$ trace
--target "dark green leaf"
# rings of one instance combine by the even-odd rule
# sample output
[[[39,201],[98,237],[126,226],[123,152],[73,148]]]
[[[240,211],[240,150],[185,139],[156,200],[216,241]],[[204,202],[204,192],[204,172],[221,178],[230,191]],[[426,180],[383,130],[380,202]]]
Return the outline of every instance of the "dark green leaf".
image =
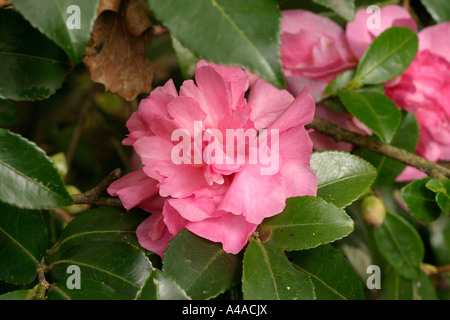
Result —
[[[422,3],[433,18],[437,23],[443,23],[449,21],[450,21],[450,2],[447,0],[421,0]]]
[[[19,119],[19,113],[17,109],[14,104],[10,101],[6,100],[0,100],[0,125],[8,125],[12,123],[13,123]]]
[[[9,300],[34,300],[33,297],[34,293],[32,289],[28,289],[30,290],[19,290],[10,292],[0,295],[0,301]]]
[[[220,245],[201,238],[193,234],[186,229],[181,232],[170,242],[165,254],[163,261],[163,271],[173,277],[178,284],[186,293],[190,297],[196,300],[213,298],[224,292],[234,284],[238,282],[240,277],[240,259],[235,255],[229,254],[222,250]]]
[[[314,0],[312,1],[316,3],[324,6],[334,11],[348,21],[353,21],[355,14],[355,5],[354,0]]]
[[[263,221],[259,228],[260,237],[263,242],[270,244],[284,250],[298,250],[312,248],[340,239],[350,234],[354,229],[354,224],[352,219],[347,215],[345,211],[319,198],[311,197],[297,197],[287,199],[285,210],[280,214]]]
[[[157,269],[153,269],[144,284],[138,292],[134,300],[190,300],[183,289],[182,290],[169,275]]]
[[[378,176],[374,183],[377,186],[388,185],[394,182],[395,178],[406,168],[406,165],[382,155],[368,150],[364,150],[362,156],[377,168]],[[403,149],[414,154],[418,143],[419,135],[419,127],[415,116],[413,113],[405,112],[402,121],[399,126],[399,127],[390,144],[398,148]]]
[[[314,249],[301,251],[296,254],[293,262],[297,268],[311,277],[314,284],[317,299],[322,300],[360,300],[365,298],[362,285],[357,273],[345,258],[335,249],[330,245],[324,245]]]
[[[340,208],[344,208],[356,200],[367,191],[376,177],[376,170],[370,163],[356,156],[349,153],[337,151],[314,152],[311,159],[311,168],[316,174],[318,181],[318,190],[317,195],[327,201],[332,203]]]
[[[426,274],[422,271],[420,271],[420,277],[415,280],[406,279],[402,277],[394,270],[390,271],[392,272],[387,273],[385,284],[385,291],[389,300],[437,300],[435,289],[432,283]]]
[[[285,86],[285,81],[279,56],[280,32],[280,23],[281,15],[276,2],[271,0],[169,0],[165,1],[153,0],[148,0],[150,7],[156,16],[169,30],[176,39],[196,56],[218,64],[237,65],[248,69],[281,89]]]
[[[46,156],[44,152],[33,143],[16,134],[4,129],[0,129],[0,201],[22,208],[33,209],[40,209],[60,207],[72,204],[72,199],[65,189],[64,184],[56,168],[51,160]]]
[[[54,260],[49,256],[51,264],[48,268],[54,278],[58,281],[65,282],[70,275],[67,272],[67,268],[71,265],[79,266],[81,270],[81,282],[84,279],[89,279],[102,281],[120,293],[133,298],[144,283],[153,266],[142,250],[122,242],[97,241],[95,242],[87,242],[72,248],[64,252]]]
[[[422,221],[426,222],[430,222],[435,220],[440,216],[441,211],[435,199],[435,193],[426,187],[426,185],[432,178],[422,178],[424,179],[415,180],[406,186],[401,189],[400,197],[406,204],[411,215]]]
[[[99,0],[40,0],[39,2],[26,0],[12,0],[15,9],[19,11],[32,25],[62,48],[75,63],[81,62],[83,57],[86,45],[88,44],[95,20],[97,16],[97,9],[99,4]],[[74,26],[75,18],[79,18],[79,29],[72,27]],[[79,14],[69,6],[78,6]]]
[[[309,276],[295,268],[289,261],[283,252],[278,249],[257,240],[250,242],[245,252],[243,266],[242,288],[245,300],[311,300],[316,298],[314,291],[314,286]]]
[[[69,289],[66,284],[66,282],[61,282],[51,285],[47,295],[47,300],[126,300],[131,299],[123,295],[118,293],[113,289],[111,287],[100,281],[81,278],[81,289]]]
[[[54,93],[60,88],[70,67],[67,62],[67,59],[63,51],[35,29],[15,11],[11,9],[0,9],[0,75],[0,98],[16,100],[34,100],[47,98]]]
[[[48,238],[46,226],[39,212],[24,210],[13,207],[0,203],[0,279],[12,284],[24,284],[32,282],[36,278],[36,273],[48,244]]]
[[[356,71],[355,77],[351,83],[370,84],[381,84],[401,74],[410,64],[417,53],[418,49],[418,38],[415,32],[411,29],[404,27],[395,26],[388,29],[375,38],[361,59]]]
[[[60,238],[51,251],[55,252],[75,246],[83,242],[90,241],[119,241],[128,242],[137,246],[139,245],[135,234],[137,226],[145,219],[146,215],[139,212],[128,212],[114,208],[108,207],[102,207],[96,209],[90,210],[83,213],[78,216],[71,222],[67,226],[62,232]]]
[[[373,229],[375,241],[380,252],[383,256],[394,268],[402,276],[409,279],[417,279],[420,275],[420,265],[424,256],[424,245],[419,235],[412,225],[399,216],[391,213],[387,212],[386,217],[382,225]]]
[[[448,179],[432,179],[426,183],[426,187],[430,190],[434,192],[436,192],[436,201],[442,211],[447,214],[450,214],[450,180]]]
[[[363,91],[359,92],[353,91],[339,91],[339,97],[340,99],[350,113],[365,125],[379,137],[385,143],[390,143],[396,132],[401,120],[401,113],[393,101],[383,94],[371,91]]]

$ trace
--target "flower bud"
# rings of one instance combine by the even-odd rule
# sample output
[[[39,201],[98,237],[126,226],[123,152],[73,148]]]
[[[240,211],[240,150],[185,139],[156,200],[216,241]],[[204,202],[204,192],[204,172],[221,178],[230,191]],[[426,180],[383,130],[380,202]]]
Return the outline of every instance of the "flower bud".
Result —
[[[377,197],[372,195],[367,197],[362,201],[361,206],[361,210],[364,221],[369,225],[377,227],[381,226],[385,218],[386,214],[386,209],[383,202]]]
[[[53,162],[55,165],[61,177],[63,178],[67,175],[68,171],[67,161],[64,153],[60,152],[61,153],[54,154],[54,155],[50,157]]]
[[[84,204],[76,204],[74,205],[69,206],[62,208],[66,211],[72,214],[77,214],[87,210],[91,206]],[[65,187],[67,191],[70,195],[76,194],[80,194],[81,192],[77,187],[70,185],[66,185]]]

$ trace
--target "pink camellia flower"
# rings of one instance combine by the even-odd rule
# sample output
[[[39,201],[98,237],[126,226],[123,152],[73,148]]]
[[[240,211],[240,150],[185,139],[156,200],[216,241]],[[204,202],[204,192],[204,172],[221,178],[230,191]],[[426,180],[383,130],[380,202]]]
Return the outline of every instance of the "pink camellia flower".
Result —
[[[343,29],[333,21],[328,18],[303,10],[288,10],[282,12],[281,30],[282,29],[280,52],[283,68],[287,83],[287,89],[295,95],[299,94],[307,85],[316,101],[322,98],[323,93],[329,82],[333,80],[337,75],[356,66],[356,60],[349,49],[345,39],[345,34]]]
[[[346,43],[344,30],[340,26],[330,19],[308,11],[300,10],[288,10],[282,12],[281,57],[284,73],[286,78],[288,91],[296,95],[308,87],[316,102],[321,99],[328,84],[339,74],[356,66],[356,60]],[[348,113],[334,111],[322,105],[317,105],[315,117],[329,121],[346,129],[363,134],[371,133]],[[329,137],[317,132],[311,132],[310,136],[313,142],[314,149],[319,151],[333,149],[350,151],[353,147],[350,143],[336,142]]]
[[[313,98],[305,91],[295,98],[285,90],[280,90],[260,79],[256,79],[250,87],[248,74],[240,68],[217,65],[200,60],[195,75],[195,82],[189,79],[183,83],[178,94],[172,80],[152,91],[149,97],[141,101],[138,111],[133,114],[127,123],[130,133],[124,141],[124,145],[133,146],[143,164],[142,168],[127,175],[112,184],[107,191],[113,196],[119,196],[126,210],[138,206],[152,213],[137,229],[137,237],[142,246],[162,256],[170,240],[184,228],[199,236],[222,244],[225,251],[234,254],[241,251],[256,228],[265,218],[279,214],[284,210],[286,198],[297,196],[317,195],[317,180],[309,165],[312,149],[312,143],[304,126],[312,120],[315,107]],[[249,89],[248,98],[244,95]]]
[[[380,13],[378,13],[364,9],[358,10],[355,15],[355,19],[351,22],[347,23],[345,32],[347,41],[354,55],[360,60],[367,49],[374,39],[387,29],[394,26],[400,26],[407,27],[417,32],[417,25],[407,10],[400,6],[396,5],[390,5],[380,8]],[[379,19],[379,25],[373,21],[378,17]]]
[[[424,28],[419,34],[419,52],[407,70],[402,74],[400,79],[394,83],[386,85],[386,94],[401,108],[416,114],[420,129],[420,136],[416,154],[434,162],[450,160],[450,45],[448,41],[450,34],[450,22]],[[409,166],[396,180],[401,181],[406,181],[425,177],[424,173]]]

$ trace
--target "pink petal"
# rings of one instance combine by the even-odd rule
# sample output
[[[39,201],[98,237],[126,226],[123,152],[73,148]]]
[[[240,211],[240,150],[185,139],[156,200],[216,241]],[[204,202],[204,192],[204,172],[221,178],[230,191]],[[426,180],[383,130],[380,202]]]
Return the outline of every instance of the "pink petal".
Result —
[[[257,225],[250,223],[242,216],[238,216],[228,213],[226,213],[219,217],[207,219],[197,222],[191,222],[187,223],[186,228],[195,234],[214,242],[221,242],[223,245],[223,250],[228,253],[237,254],[243,249],[247,242],[249,237],[256,229]]]
[[[148,250],[157,254],[162,258],[170,240],[175,236],[169,232],[164,223],[163,218],[161,214],[153,214],[142,222],[138,227],[136,231],[137,238],[141,246]]]
[[[446,22],[425,28],[419,33],[419,51],[428,50],[433,53],[444,58],[450,63],[450,44],[448,40],[450,35],[450,22]]]
[[[114,181],[107,189],[108,193],[112,196],[119,196],[122,202],[124,207],[128,210],[138,205],[146,200],[158,195],[157,181],[153,179],[148,177],[142,170],[138,170],[130,173],[126,175],[118,180]]]

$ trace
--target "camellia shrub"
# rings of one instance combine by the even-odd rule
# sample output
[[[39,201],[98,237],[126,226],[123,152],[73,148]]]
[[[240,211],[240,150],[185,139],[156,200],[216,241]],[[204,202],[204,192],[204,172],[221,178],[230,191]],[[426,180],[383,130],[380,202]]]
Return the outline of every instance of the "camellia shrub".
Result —
[[[448,1],[285,0],[0,0],[0,299],[5,300],[371,300],[445,300],[450,298],[450,9]],[[266,313],[262,305],[254,305],[260,315]]]

